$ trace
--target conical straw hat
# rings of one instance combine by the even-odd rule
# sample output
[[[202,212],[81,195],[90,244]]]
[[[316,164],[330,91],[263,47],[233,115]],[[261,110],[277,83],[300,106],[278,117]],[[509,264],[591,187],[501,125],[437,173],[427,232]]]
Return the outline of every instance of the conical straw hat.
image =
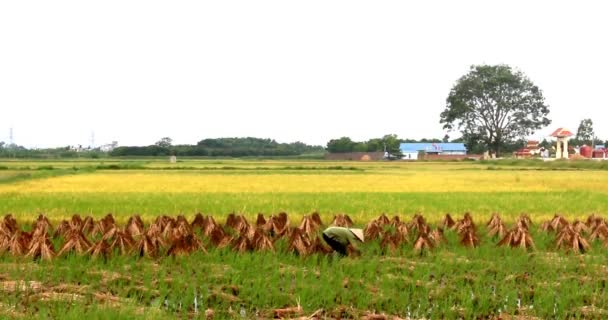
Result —
[[[362,242],[364,242],[364,234],[362,229],[348,229]]]

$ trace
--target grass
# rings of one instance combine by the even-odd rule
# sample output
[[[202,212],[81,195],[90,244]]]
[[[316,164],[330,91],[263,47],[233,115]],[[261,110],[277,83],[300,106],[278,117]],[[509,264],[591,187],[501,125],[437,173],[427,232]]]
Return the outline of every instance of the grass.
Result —
[[[119,221],[125,221],[130,214],[138,213],[148,220],[162,214],[184,214],[191,217],[198,212],[214,214],[221,217],[231,212],[245,213],[251,219],[259,212],[271,214],[283,211],[297,218],[318,210],[326,221],[338,213],[348,213],[357,222],[362,223],[383,213],[394,214],[410,217],[417,212],[422,212],[430,221],[437,222],[448,212],[460,214],[471,211],[479,218],[488,219],[493,212],[499,212],[509,222],[523,212],[529,213],[535,221],[545,220],[557,213],[562,213],[570,219],[596,212],[601,213],[608,211],[608,204],[605,200],[605,195],[601,193],[580,191],[576,192],[538,193],[514,192],[474,193],[335,193],[331,192],[319,193],[192,193],[72,193],[0,194],[0,212],[14,214],[18,220],[31,220],[40,213],[44,213],[54,220],[69,218],[73,213],[87,214],[99,218],[108,213],[113,213]]]
[[[549,161],[545,161],[538,159],[525,160],[517,159],[506,159],[502,160],[485,160],[478,162],[481,164],[487,164],[494,168],[515,167],[523,167],[548,170],[567,169],[592,170],[608,170],[608,161],[598,161],[584,160],[569,161],[565,160]]]
[[[48,166],[42,166],[32,170],[29,168],[25,169],[23,168],[16,170],[12,170],[0,171],[0,186],[5,185],[10,185],[15,184],[21,182],[47,178],[58,177],[64,175],[71,175],[77,173],[77,170],[72,169],[68,169],[56,170],[52,167]]]

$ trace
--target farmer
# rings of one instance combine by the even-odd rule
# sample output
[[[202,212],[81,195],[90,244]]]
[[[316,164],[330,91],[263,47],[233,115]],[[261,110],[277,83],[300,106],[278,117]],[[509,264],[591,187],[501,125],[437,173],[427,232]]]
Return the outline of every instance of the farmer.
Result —
[[[349,247],[355,252],[359,253],[358,245],[364,241],[364,235],[362,229],[354,229],[342,227],[330,227],[323,231],[323,238],[328,245],[333,249],[343,256],[347,256],[347,250]]]

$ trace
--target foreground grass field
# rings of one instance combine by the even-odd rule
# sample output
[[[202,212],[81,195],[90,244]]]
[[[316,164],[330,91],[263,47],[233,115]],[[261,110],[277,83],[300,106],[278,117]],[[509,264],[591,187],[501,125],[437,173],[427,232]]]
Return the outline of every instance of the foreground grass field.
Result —
[[[576,257],[554,252],[527,253],[523,251],[495,247],[487,243],[474,250],[453,246],[442,248],[421,257],[406,249],[397,256],[378,256],[374,258],[339,259],[316,256],[306,258],[270,253],[237,254],[219,250],[172,259],[167,258],[156,261],[131,257],[116,257],[106,262],[75,256],[40,263],[3,258],[0,262],[3,300],[0,306],[0,315],[28,318],[36,316],[54,318],[126,318],[157,319],[176,316],[204,318],[207,308],[212,308],[216,319],[239,318],[242,308],[247,318],[273,317],[273,309],[301,305],[304,314],[312,314],[321,308],[327,317],[360,318],[368,311],[418,319],[469,319],[502,315],[525,315],[543,318],[604,318],[608,307],[605,289],[607,279],[605,265],[606,255],[597,253]]]
[[[226,249],[208,248],[208,253],[195,253],[185,257],[140,258],[135,255],[117,256],[107,260],[72,255],[62,256],[48,262],[2,254],[0,260],[0,316],[15,318],[150,318],[185,317],[206,318],[205,309],[213,309],[215,318],[248,318],[273,317],[273,309],[301,305],[304,315],[323,309],[323,316],[359,318],[370,312],[396,315],[402,318],[490,318],[499,314],[549,318],[606,318],[608,303],[605,295],[607,250],[600,242],[593,242],[591,250],[584,254],[567,254],[555,248],[554,237],[538,230],[539,224],[559,212],[572,221],[596,212],[605,217],[608,210],[608,173],[601,164],[555,163],[411,163],[393,162],[371,163],[310,161],[190,160],[170,164],[164,160],[58,161],[0,161],[0,215],[12,213],[22,225],[29,225],[42,212],[55,223],[76,213],[100,218],[110,212],[123,224],[130,215],[139,213],[148,223],[161,214],[194,216],[197,212],[211,214],[221,221],[230,212],[244,213],[251,221],[260,211],[268,215],[286,210],[294,224],[304,215],[317,210],[326,223],[337,213],[348,213],[359,227],[382,213],[397,214],[406,222],[418,211],[431,223],[438,224],[447,211],[458,217],[469,210],[479,225],[483,225],[493,212],[498,212],[508,224],[525,211],[535,224],[531,230],[537,249],[529,251],[495,246],[497,240],[482,236],[479,248],[471,249],[460,246],[453,231],[445,232],[449,243],[421,255],[408,244],[389,254],[383,254],[376,242],[367,243],[364,255],[356,259],[314,255],[303,257],[283,252],[236,253]],[[488,232],[481,226],[480,235]]]
[[[480,226],[476,229],[480,242],[476,247],[464,247],[456,229],[445,229],[445,241],[435,242],[436,248],[419,250],[412,244],[416,234],[411,227],[406,241],[391,250],[379,240],[369,240],[360,246],[364,254],[357,258],[346,258],[318,253],[303,256],[292,253],[285,237],[275,241],[273,251],[234,252],[230,247],[218,248],[202,235],[206,251],[198,249],[184,256],[166,256],[164,248],[158,258],[139,257],[137,252],[120,253],[118,249],[107,256],[94,256],[74,252],[53,257],[49,261],[5,254],[0,257],[0,292],[4,295],[0,307],[0,315],[16,318],[128,318],[159,319],[168,317],[229,319],[236,318],[256,319],[317,314],[321,318],[339,318],[358,319],[373,314],[373,319],[384,319],[380,314],[412,319],[505,319],[513,316],[525,318],[602,318],[608,315],[608,299],[605,293],[607,279],[605,262],[608,255],[601,241],[592,241],[584,255],[572,252],[567,255],[555,246],[556,232],[541,231],[539,226],[530,225],[530,232],[536,244],[533,249],[499,247],[495,245],[500,238],[490,236],[486,227]],[[56,248],[63,242],[53,236]]]

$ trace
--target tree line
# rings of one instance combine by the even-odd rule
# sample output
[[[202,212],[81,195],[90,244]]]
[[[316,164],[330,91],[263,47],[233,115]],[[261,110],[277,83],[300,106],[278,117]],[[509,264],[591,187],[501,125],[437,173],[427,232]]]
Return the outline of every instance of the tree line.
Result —
[[[367,152],[387,152],[391,155],[397,157],[403,156],[399,148],[401,143],[463,143],[467,149],[468,154],[481,154],[488,149],[481,143],[472,143],[464,138],[449,139],[447,135],[441,139],[437,138],[427,138],[417,139],[399,138],[395,135],[388,135],[381,138],[376,138],[365,141],[354,141],[349,137],[342,137],[337,139],[333,139],[328,142],[326,150],[331,153]],[[502,150],[505,152],[513,152],[525,146],[527,142],[525,139],[518,139],[513,141],[502,143]]]
[[[469,154],[481,154],[492,149],[481,136],[463,134],[463,136],[452,140],[447,133],[443,138],[403,139],[399,138],[394,134],[390,134],[379,138],[375,138],[364,141],[355,141],[348,137],[343,137],[335,139],[331,139],[327,144],[327,151],[333,153],[366,152],[388,152],[392,155],[399,156],[401,155],[399,148],[400,143],[463,143],[467,149]],[[570,146],[595,145],[608,145],[608,140],[604,141],[596,137],[593,128],[593,121],[590,119],[583,119],[580,123],[575,135],[570,139]],[[525,147],[528,139],[522,136],[516,137],[513,139],[505,139],[500,142],[499,149],[504,153],[511,153]],[[539,147],[549,148],[553,147],[554,143],[546,139],[539,141]]]
[[[266,139],[250,137],[240,138],[227,138],[205,139],[200,141],[195,145],[173,145],[171,138],[165,137],[153,145],[145,146],[125,146],[116,148],[110,152],[110,156],[194,156],[223,157],[269,156],[298,156],[308,154],[318,154],[324,152],[324,148],[320,146],[309,145],[301,142],[285,143],[280,143],[272,139]]]
[[[107,156],[107,154],[98,149],[92,148],[76,150],[68,146],[64,147],[50,148],[28,148],[15,144],[7,144],[1,141],[0,142],[0,158],[32,158],[37,159],[60,158],[98,158]]]
[[[349,137],[343,137],[336,139],[331,139],[327,144],[327,151],[331,153],[365,152],[388,152],[392,154],[400,153],[399,147],[401,140],[394,134],[389,134],[380,138],[376,138],[360,142],[354,141]]]

